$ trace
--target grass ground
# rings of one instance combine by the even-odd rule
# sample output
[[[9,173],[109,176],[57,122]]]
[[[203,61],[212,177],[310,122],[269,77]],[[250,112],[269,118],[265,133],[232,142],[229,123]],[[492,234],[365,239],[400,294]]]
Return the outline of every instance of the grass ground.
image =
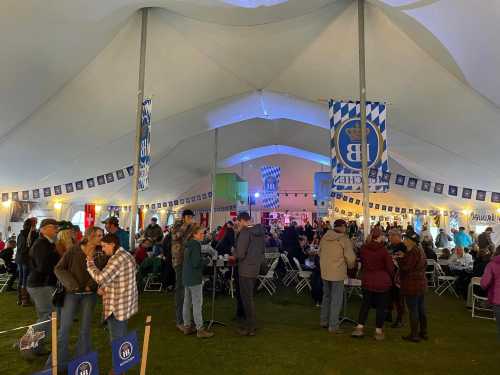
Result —
[[[184,337],[175,330],[173,315],[173,294],[142,294],[140,302],[141,312],[131,320],[130,327],[136,329],[142,337],[144,317],[150,313],[153,318],[148,374],[242,374],[323,374],[327,375],[348,374],[364,375],[377,374],[498,374],[499,346],[495,338],[495,325],[494,321],[473,320],[461,301],[446,296],[438,297],[430,292],[427,299],[430,324],[430,341],[418,345],[401,341],[401,335],[407,333],[407,329],[386,329],[386,342],[375,342],[370,336],[360,340],[353,340],[347,335],[333,337],[319,327],[319,310],[312,306],[309,296],[296,296],[293,290],[283,290],[273,297],[260,293],[257,299],[258,319],[261,327],[256,337],[246,338],[236,337],[232,321],[234,301],[227,297],[219,297],[216,301],[216,318],[228,323],[228,327],[215,327],[216,336],[212,340],[201,341],[193,337]],[[45,358],[32,362],[25,361],[11,346],[20,333],[0,336],[0,374],[30,374],[42,368]],[[3,292],[0,296],[0,330],[22,325],[32,321],[35,314],[33,308],[20,308],[15,303],[15,294]],[[101,373],[106,374],[110,366],[110,353],[107,332],[95,323],[93,334],[94,345],[99,354]],[[356,316],[359,303],[355,297],[349,307],[349,316]],[[209,317],[209,304],[205,303],[205,318]],[[96,310],[96,323],[99,315]],[[138,373],[137,369],[130,373]],[[77,333],[75,329],[73,340]]]

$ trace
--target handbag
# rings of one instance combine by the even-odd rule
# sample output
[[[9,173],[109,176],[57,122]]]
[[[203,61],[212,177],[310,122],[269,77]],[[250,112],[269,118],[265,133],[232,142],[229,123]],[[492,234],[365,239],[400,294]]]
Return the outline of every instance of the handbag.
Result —
[[[58,307],[63,307],[64,303],[65,295],[66,293],[64,287],[60,281],[58,281],[57,284],[56,289],[53,293],[52,298],[52,302],[53,306]]]

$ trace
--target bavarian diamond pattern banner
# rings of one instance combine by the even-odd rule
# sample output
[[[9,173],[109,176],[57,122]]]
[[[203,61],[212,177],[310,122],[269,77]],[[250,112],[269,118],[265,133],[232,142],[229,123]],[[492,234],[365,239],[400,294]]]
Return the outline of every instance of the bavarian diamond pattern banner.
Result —
[[[140,154],[138,162],[139,167],[138,188],[139,191],[145,191],[149,186],[149,172],[151,160],[151,144],[150,140],[151,130],[151,115],[152,103],[151,98],[147,98],[143,101],[142,112],[141,128],[140,141]]]
[[[261,173],[263,184],[262,203],[262,207],[270,209],[279,208],[279,190],[280,174],[281,170],[279,166],[261,166]]]
[[[332,192],[358,192],[362,191],[361,160],[361,133],[360,106],[359,102],[348,102],[329,100],[329,111],[331,136]],[[378,170],[377,176],[374,172],[369,180],[370,192],[387,192],[389,188],[389,181],[383,177],[388,175],[389,171],[387,146],[386,111],[385,104],[377,102],[366,102],[367,120],[368,162],[368,170]]]

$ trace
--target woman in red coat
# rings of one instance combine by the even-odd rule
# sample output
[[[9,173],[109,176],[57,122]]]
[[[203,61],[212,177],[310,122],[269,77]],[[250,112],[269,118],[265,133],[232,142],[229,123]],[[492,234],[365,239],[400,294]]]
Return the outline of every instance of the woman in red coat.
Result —
[[[418,236],[415,234],[404,240],[407,249],[406,253],[397,253],[396,255],[400,271],[401,294],[404,296],[409,312],[411,332],[408,336],[404,336],[403,339],[408,341],[417,342],[428,339],[427,332],[427,321],[424,297],[427,287],[427,280],[425,274],[427,266],[427,262],[424,250],[420,246]]]
[[[363,299],[359,314],[358,325],[352,333],[352,337],[364,337],[364,326],[366,322],[370,307],[376,308],[376,326],[375,339],[379,341],[384,339],[383,327],[386,315],[386,311],[389,301],[389,293],[392,286],[392,281],[394,273],[394,264],[392,258],[384,244],[384,239],[383,232],[378,228],[374,228],[371,233],[371,241],[362,246],[360,255],[362,268],[362,277]]]

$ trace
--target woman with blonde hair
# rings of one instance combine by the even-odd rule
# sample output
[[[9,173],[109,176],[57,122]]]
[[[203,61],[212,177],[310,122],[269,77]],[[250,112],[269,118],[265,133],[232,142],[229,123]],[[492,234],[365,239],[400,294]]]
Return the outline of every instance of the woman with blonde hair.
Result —
[[[64,300],[62,304],[60,318],[60,327],[58,341],[58,367],[64,371],[70,358],[69,353],[69,343],[70,331],[74,322],[74,318],[79,314],[80,318],[80,331],[78,341],[75,348],[76,356],[81,356],[91,351],[91,326],[94,310],[97,300],[97,292],[98,286],[87,270],[87,252],[95,253],[100,247],[104,232],[102,228],[92,227],[87,230],[84,237],[80,243],[72,246],[66,251],[56,266],[54,272],[59,281],[63,286],[65,291]],[[94,261],[103,267],[104,263],[94,255]],[[48,358],[47,365],[51,364],[51,357]],[[63,230],[71,234],[72,229]],[[62,244],[63,239],[58,238]]]
[[[61,257],[69,250],[75,245],[75,243],[73,239],[72,230],[66,229],[64,229],[58,233],[56,241],[56,250]]]

